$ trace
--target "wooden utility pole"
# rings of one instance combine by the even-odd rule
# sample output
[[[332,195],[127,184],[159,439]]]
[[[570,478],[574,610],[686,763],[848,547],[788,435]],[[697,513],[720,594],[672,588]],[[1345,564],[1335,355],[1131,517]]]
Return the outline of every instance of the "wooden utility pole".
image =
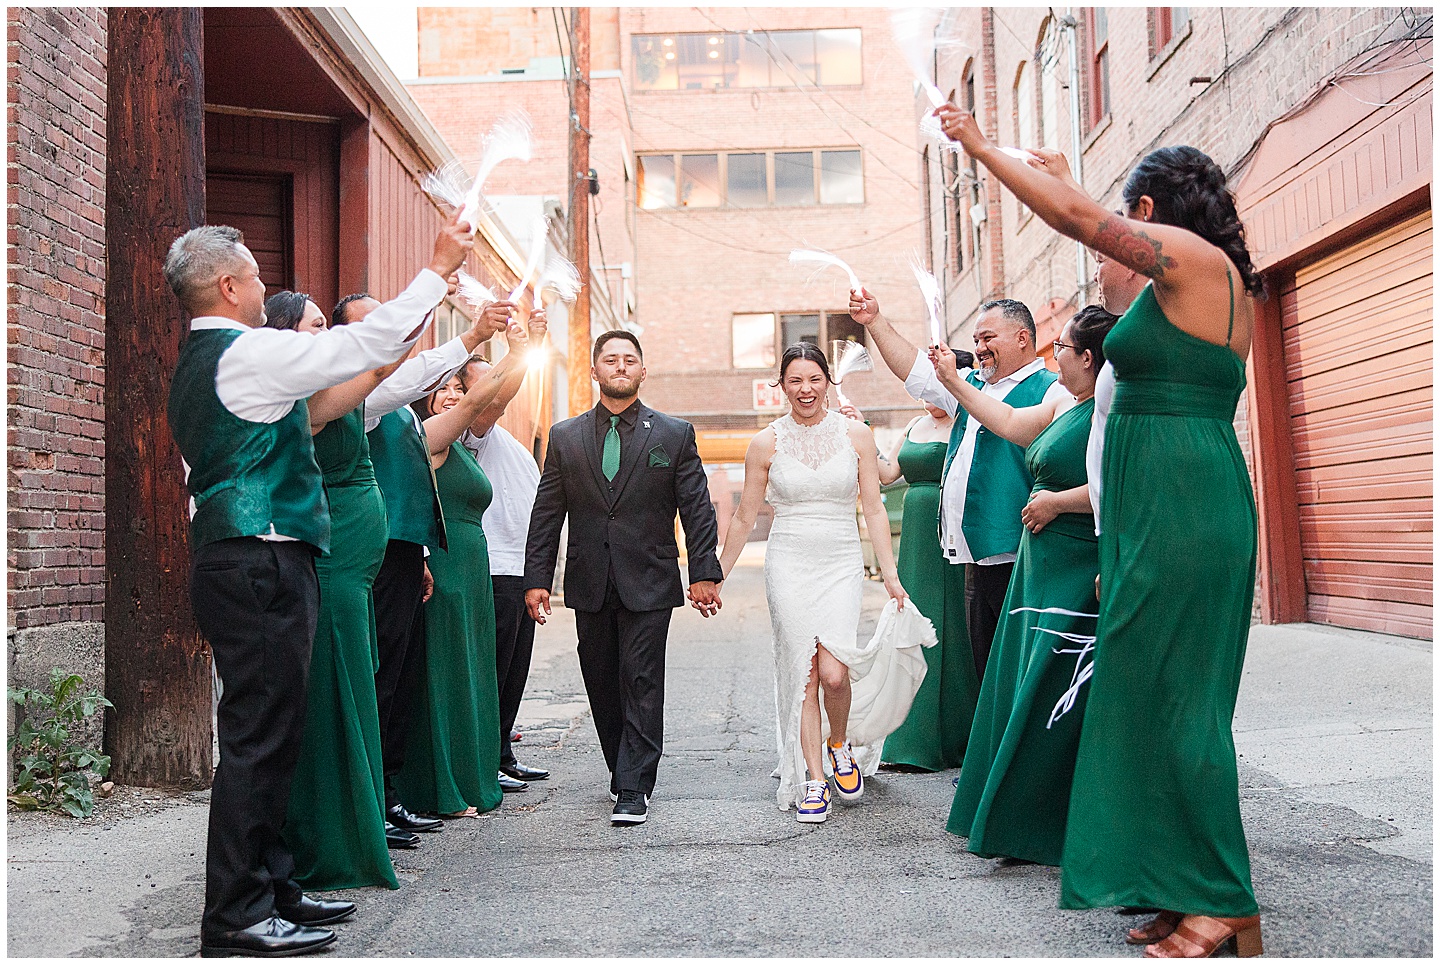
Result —
[[[574,112],[571,118],[569,142],[570,193],[567,208],[567,232],[570,248],[570,258],[578,270],[582,285],[577,298],[569,313],[568,364],[568,409],[571,416],[577,415],[592,406],[592,380],[590,376],[591,324],[591,278],[588,223],[591,181],[589,177],[590,111],[590,11],[588,7],[571,8],[570,49],[574,59],[569,71],[570,99]]]
[[[120,784],[193,788],[208,787],[213,775],[211,662],[209,651],[196,628],[189,605],[187,496],[180,459],[165,416],[168,388],[188,322],[161,273],[168,246],[181,233],[205,222],[205,157],[203,133],[203,22],[200,8],[113,7],[108,20],[108,100],[106,200],[107,279],[105,352],[106,514],[105,693],[115,706],[106,716],[106,747],[113,761],[111,775]]]

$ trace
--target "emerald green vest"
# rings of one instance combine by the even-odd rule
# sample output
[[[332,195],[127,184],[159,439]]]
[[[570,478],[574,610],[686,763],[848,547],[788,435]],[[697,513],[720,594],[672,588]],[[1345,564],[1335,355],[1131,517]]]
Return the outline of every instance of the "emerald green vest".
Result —
[[[972,557],[976,560],[1018,551],[1023,529],[1020,514],[1028,500],[1034,481],[1026,465],[1024,448],[1005,440],[981,425],[978,429],[966,492],[962,531]],[[1004,403],[1016,408],[1029,407],[1040,403],[1058,376],[1047,369],[1041,369],[1024,379],[1005,396]],[[963,408],[958,408],[952,431],[945,466],[946,476],[960,447],[969,416]],[[966,379],[978,389],[985,384],[973,373]]]
[[[383,495],[389,522],[389,538],[424,545],[433,550],[445,549],[446,544],[444,522],[427,445],[422,436],[423,425],[418,433],[410,414],[403,410],[395,410],[382,417],[376,427],[367,434],[374,471]]]
[[[316,462],[306,403],[299,400],[285,417],[274,423],[251,422],[232,414],[219,399],[214,382],[220,357],[243,332],[224,329],[191,331],[181,351],[171,385],[167,413],[172,434],[190,470],[186,485],[197,507],[189,529],[194,547],[225,539],[275,533],[304,541],[323,553],[329,551],[330,521],[321,473]]]

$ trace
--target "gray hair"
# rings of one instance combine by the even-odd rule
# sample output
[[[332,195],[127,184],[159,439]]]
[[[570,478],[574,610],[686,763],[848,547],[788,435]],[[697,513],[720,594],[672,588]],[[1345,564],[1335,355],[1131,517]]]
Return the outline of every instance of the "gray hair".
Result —
[[[986,301],[981,306],[981,312],[987,312],[993,309],[999,309],[1001,315],[1017,327],[1024,328],[1029,334],[1031,345],[1035,344],[1037,333],[1036,323],[1031,312],[1025,304],[1016,299],[1002,298]]]
[[[221,225],[205,225],[187,231],[173,242],[166,257],[163,272],[167,283],[187,309],[199,307],[196,302],[203,290],[241,261],[237,249],[243,242],[243,235],[237,228]]]

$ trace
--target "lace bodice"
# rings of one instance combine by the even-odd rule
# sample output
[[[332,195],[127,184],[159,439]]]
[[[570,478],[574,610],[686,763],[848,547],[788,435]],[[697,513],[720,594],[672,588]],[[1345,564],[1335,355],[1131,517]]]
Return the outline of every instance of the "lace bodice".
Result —
[[[849,438],[846,417],[832,410],[818,424],[803,427],[788,414],[772,423],[776,438],[775,454],[770,467],[767,499],[776,510],[777,518],[793,513],[853,518],[858,494],[858,460]]]

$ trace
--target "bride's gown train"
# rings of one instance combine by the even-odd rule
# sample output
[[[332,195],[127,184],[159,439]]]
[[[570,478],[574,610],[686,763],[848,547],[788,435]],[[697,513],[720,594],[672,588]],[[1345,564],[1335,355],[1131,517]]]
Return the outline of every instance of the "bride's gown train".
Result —
[[[802,426],[788,415],[771,424],[777,440],[769,472],[767,498],[775,513],[765,557],[765,584],[772,622],[776,680],[777,738],[779,753],[777,804],[784,811],[795,805],[808,775],[800,743],[801,710],[812,657],[820,645],[852,670],[852,712],[848,729],[862,773],[868,777],[877,771],[884,736],[902,721],[926,670],[919,646],[934,644],[933,628],[910,607],[899,617],[898,632],[882,632],[862,647],[857,641],[865,569],[855,512],[859,492],[857,455],[849,437],[846,417],[832,410],[815,426]],[[898,629],[894,616],[882,618],[882,627]],[[859,746],[867,731],[874,735],[871,746]],[[822,732],[828,734],[822,703]],[[866,727],[867,716],[878,726]]]

